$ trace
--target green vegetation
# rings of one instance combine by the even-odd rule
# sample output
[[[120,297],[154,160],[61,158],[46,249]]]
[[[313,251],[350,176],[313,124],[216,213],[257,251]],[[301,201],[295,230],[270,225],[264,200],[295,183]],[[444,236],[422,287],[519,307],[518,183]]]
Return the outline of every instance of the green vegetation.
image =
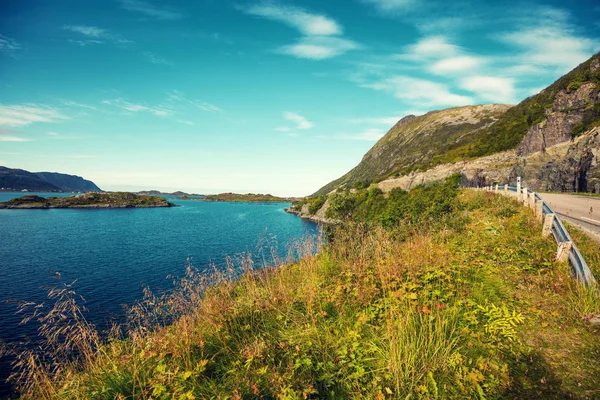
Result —
[[[273,196],[269,194],[254,194],[250,193],[248,194],[226,193],[220,193],[222,194],[211,195],[207,195],[201,198],[196,199],[198,200],[205,201],[234,202],[288,202],[291,200],[288,198],[284,198]]]
[[[364,188],[370,184],[395,176],[405,175],[415,171],[424,171],[440,164],[472,159],[516,148],[533,125],[542,122],[546,116],[546,110],[552,108],[557,95],[562,89],[572,92],[578,89],[585,83],[596,83],[595,93],[600,92],[600,69],[592,73],[590,66],[594,59],[600,59],[598,53],[539,93],[526,99],[519,104],[508,109],[504,106],[498,105],[494,110],[480,111],[473,107],[465,107],[431,112],[394,127],[367,153],[359,165],[345,175],[322,188],[314,194],[327,194],[338,187],[355,188]],[[583,121],[573,129],[572,136],[576,137],[590,128],[600,124],[600,102],[586,108]],[[460,114],[470,110],[472,118],[471,122]],[[454,120],[448,124],[448,119]]]
[[[161,207],[170,207],[175,205],[161,197],[141,195],[125,192],[103,193],[93,193],[93,192],[70,197],[51,197],[47,198],[31,195],[16,198],[0,204],[0,208],[21,209],[38,209],[61,208],[138,208]]]
[[[556,243],[541,236],[541,227],[531,211],[513,200],[490,193],[457,191],[456,181],[451,180],[406,192],[397,191],[386,197],[376,190],[344,193],[331,199],[333,213],[346,221],[332,229],[332,240],[316,255],[303,257],[297,262],[266,270],[250,269],[235,281],[227,272],[206,277],[191,268],[176,292],[159,298],[151,296],[132,310],[134,318],[126,331],[115,331],[104,342],[80,317],[73,292],[55,290],[59,310],[75,323],[76,328],[60,328],[67,342],[56,341],[57,330],[41,331],[49,338],[47,351],[58,362],[51,364],[38,352],[21,353],[17,375],[23,398],[106,399],[252,399],[353,398],[386,399],[511,398],[528,399],[597,398],[600,394],[597,378],[600,374],[600,330],[584,322],[590,314],[600,312],[598,297],[571,280],[568,265],[555,262]],[[581,248],[598,277],[599,247],[581,242]],[[46,315],[59,315],[31,305],[43,325]]]

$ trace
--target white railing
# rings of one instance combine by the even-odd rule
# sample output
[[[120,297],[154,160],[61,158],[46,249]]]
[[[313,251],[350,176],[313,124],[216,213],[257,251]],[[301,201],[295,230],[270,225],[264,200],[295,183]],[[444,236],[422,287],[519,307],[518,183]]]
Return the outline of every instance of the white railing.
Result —
[[[575,278],[582,282],[587,286],[597,283],[588,265],[560,219],[549,206],[537,193],[530,191],[526,187],[522,188],[520,182],[516,186],[504,185],[492,185],[477,189],[498,193],[518,199],[522,204],[534,210],[539,221],[543,223],[542,235],[545,236],[553,235],[558,245],[557,254],[557,259],[561,261],[570,261],[572,272]]]

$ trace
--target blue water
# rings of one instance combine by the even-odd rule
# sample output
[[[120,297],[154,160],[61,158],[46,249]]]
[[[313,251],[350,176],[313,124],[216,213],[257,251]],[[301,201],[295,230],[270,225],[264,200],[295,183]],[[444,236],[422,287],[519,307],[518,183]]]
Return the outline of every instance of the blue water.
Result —
[[[250,252],[258,256],[266,239],[272,245],[276,243],[279,254],[285,256],[290,245],[308,235],[317,235],[317,225],[283,212],[286,203],[228,203],[169,199],[180,207],[144,209],[98,209],[0,210],[0,339],[8,342],[18,340],[33,329],[18,325],[20,318],[14,314],[17,307],[5,301],[15,299],[39,302],[45,301],[46,291],[40,286],[56,284],[53,271],[59,272],[62,281],[68,283],[76,280],[74,289],[86,299],[87,319],[102,328],[109,318],[122,315],[122,304],[129,305],[143,297],[143,287],[148,286],[155,291],[166,290],[172,287],[172,279],[167,279],[168,275],[182,276],[185,271],[186,259],[190,259],[193,266],[201,270],[215,264],[220,265],[227,256]],[[4,381],[9,372],[5,361],[0,360],[0,381]],[[24,193],[0,193],[0,201],[7,201]],[[0,396],[6,394],[7,386],[0,383]],[[55,196],[63,194],[39,194],[43,196]]]

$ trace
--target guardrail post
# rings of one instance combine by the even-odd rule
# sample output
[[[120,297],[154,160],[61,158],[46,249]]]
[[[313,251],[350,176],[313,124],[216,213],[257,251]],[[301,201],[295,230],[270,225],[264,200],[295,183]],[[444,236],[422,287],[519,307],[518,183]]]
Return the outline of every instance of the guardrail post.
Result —
[[[556,257],[557,261],[561,262],[565,262],[568,261],[570,252],[573,245],[573,241],[568,241],[566,242],[562,242],[558,244],[557,254]]]
[[[524,187],[523,190],[522,197],[519,198],[520,201],[525,205],[527,205],[528,197],[528,188]]]
[[[543,238],[544,237],[549,237],[552,232],[552,228],[555,216],[556,215],[552,213],[550,214],[546,214],[544,221],[542,233]]]
[[[535,206],[535,215],[539,222],[542,222],[543,220],[543,201],[539,200],[541,201],[536,201]]]
[[[504,191],[506,195],[508,191],[508,184],[504,184]]]
[[[517,194],[517,198],[520,198],[521,194],[521,186],[520,177],[517,182],[517,188],[516,192]]]
[[[534,210],[535,209],[535,205],[536,199],[535,194],[534,192],[530,192],[529,195],[528,204],[529,208]]]

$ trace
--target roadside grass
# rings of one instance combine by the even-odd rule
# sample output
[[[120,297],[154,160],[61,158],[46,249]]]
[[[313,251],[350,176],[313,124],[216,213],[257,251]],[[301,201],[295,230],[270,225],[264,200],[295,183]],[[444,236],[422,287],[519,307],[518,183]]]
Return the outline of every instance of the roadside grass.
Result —
[[[333,240],[316,255],[300,247],[295,251],[304,256],[296,262],[269,269],[255,269],[250,260],[242,261],[243,274],[233,274],[237,267],[233,263],[228,271],[205,274],[190,268],[176,291],[161,298],[148,294],[147,299],[134,307],[129,326],[117,328],[104,341],[79,317],[73,293],[67,299],[73,307],[66,319],[75,323],[76,348],[66,349],[60,335],[50,331],[45,354],[63,354],[52,363],[34,353],[20,353],[21,368],[14,376],[24,398],[94,399],[253,399],[318,399],[351,398],[380,399],[514,399],[600,398],[600,331],[586,323],[586,314],[599,312],[597,298],[573,281],[567,265],[555,262],[555,242],[541,236],[541,227],[531,212],[513,200],[489,193],[465,191],[455,193],[452,205],[431,213],[431,220],[398,220],[395,229],[384,229],[380,225],[351,222],[333,231]],[[576,241],[590,262],[597,263],[600,252],[583,241]]]

